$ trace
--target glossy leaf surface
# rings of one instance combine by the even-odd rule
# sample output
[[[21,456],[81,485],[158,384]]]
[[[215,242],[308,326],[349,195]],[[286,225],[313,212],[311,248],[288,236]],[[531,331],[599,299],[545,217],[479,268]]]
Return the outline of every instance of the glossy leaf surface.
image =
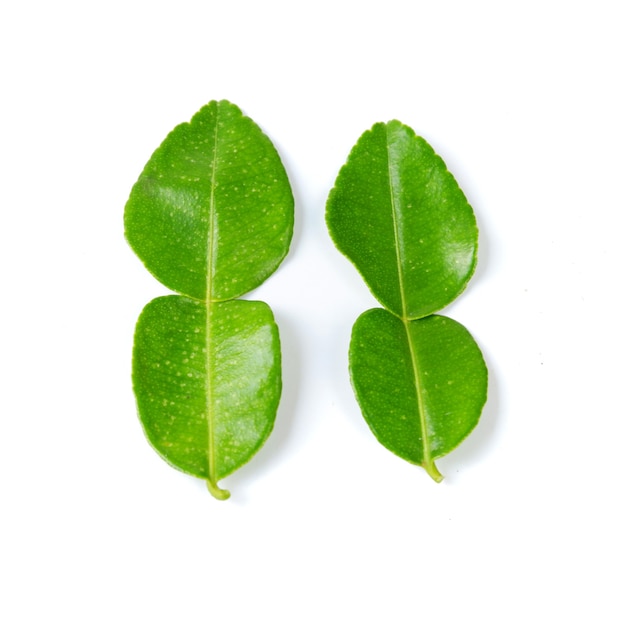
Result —
[[[444,316],[433,315],[406,323],[394,315],[382,309],[372,309],[361,315],[354,325],[350,347],[350,371],[355,393],[365,419],[378,440],[394,453],[412,463],[423,466],[433,478],[439,481],[441,477],[433,461],[451,451],[468,435],[478,422],[487,395],[487,370],[480,350],[467,330],[460,324]]]
[[[329,232],[339,250],[351,260],[385,310],[375,308],[363,314],[354,324],[349,357],[352,384],[363,415],[374,434],[383,445],[409,462],[423,466],[435,481],[443,479],[433,461],[455,448],[476,425],[487,396],[487,370],[478,346],[464,327],[448,318],[432,314],[453,301],[462,292],[475,269],[478,233],[473,211],[450,172],[426,141],[398,121],[376,124],[359,138],[337,178],[327,202],[326,216]]]
[[[153,154],[133,188],[125,210],[126,239],[149,270],[164,284],[175,291],[198,299],[223,300],[240,296],[259,286],[278,266],[288,251],[293,229],[293,197],[287,176],[274,146],[258,126],[232,103],[221,101],[206,105],[189,122],[177,126]]]
[[[264,442],[273,427],[281,390],[279,333],[270,310],[264,303],[232,300],[261,284],[278,266],[288,251],[293,229],[293,198],[288,179],[276,150],[257,125],[230,102],[222,101],[207,104],[190,121],[175,128],[151,157],[132,190],[125,211],[125,231],[127,240],[149,270],[165,285],[183,294],[155,299],[144,309],[137,324],[133,354],[133,382],[140,418],[149,441],[163,458],[180,470],[205,479],[212,494],[224,500],[230,494],[218,487],[218,481],[248,461]]]
[[[280,350],[278,331],[269,307],[263,303],[237,300],[212,304],[208,313],[204,303],[180,296],[164,296],[147,304],[137,323],[133,367],[133,380],[139,410],[147,437],[159,454],[171,464],[188,473],[206,479],[212,492],[220,497],[217,481],[231,473],[248,460],[267,438],[273,426],[281,389]]]
[[[441,159],[426,142],[409,128],[396,120],[386,124],[378,123],[360,137],[339,174],[327,203],[327,221],[330,233],[338,249],[352,261],[381,305],[403,318],[413,319],[425,316],[439,310],[454,300],[465,287],[475,268],[478,233],[474,214],[463,193]]]

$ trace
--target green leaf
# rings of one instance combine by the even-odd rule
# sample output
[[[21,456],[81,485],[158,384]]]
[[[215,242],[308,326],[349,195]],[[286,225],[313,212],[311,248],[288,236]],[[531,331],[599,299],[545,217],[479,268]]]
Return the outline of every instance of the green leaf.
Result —
[[[473,211],[450,172],[426,141],[398,121],[376,124],[358,139],[329,194],[326,216],[329,232],[339,250],[353,262],[374,295],[387,310],[373,309],[363,314],[354,325],[350,349],[350,374],[356,397],[366,421],[380,442],[399,456],[423,467],[436,482],[443,479],[433,461],[455,448],[476,425],[487,396],[487,370],[478,346],[464,327],[450,319],[432,314],[454,300],[462,292],[475,269],[478,233]]]
[[[361,136],[339,174],[327,201],[327,222],[330,233],[338,249],[352,261],[375,296],[383,306],[402,318],[413,319],[425,316],[439,310],[454,300],[465,287],[475,268],[478,233],[474,214],[463,193],[441,159],[423,138],[417,137],[411,129],[396,120],[385,124],[379,122]]]
[[[182,295],[157,298],[147,305],[137,323],[133,353],[133,383],[140,418],[149,441],[164,459],[182,471],[205,479],[212,494],[223,500],[230,495],[217,482],[247,462],[266,440],[273,427],[281,390],[279,333],[270,310],[264,303],[233,300],[261,284],[278,266],[287,253],[293,230],[293,198],[287,175],[272,143],[255,123],[230,102],[220,101],[204,106],[189,122],[176,127],[151,157],[132,190],[125,209],[125,232],[128,242],[155,278]]]
[[[437,481],[443,479],[433,461],[450,452],[468,435],[478,422],[487,395],[487,370],[480,350],[468,331],[460,324],[444,316],[433,315],[406,323],[394,315],[382,309],[372,309],[362,314],[354,325],[350,347],[350,373],[355,392],[365,420],[381,444],[409,462],[420,465]]]
[[[293,197],[287,176],[274,146],[257,125],[234,105],[226,101],[214,102],[201,109],[191,120],[176,127],[153,154],[133,188],[125,210],[126,237],[131,246],[158,280],[175,291],[198,299],[225,300],[240,296],[259,286],[278,266],[287,253],[293,230]]]
[[[269,307],[265,303],[237,300],[212,304],[208,313],[204,303],[182,296],[167,296],[154,299],[145,307],[137,323],[133,364],[133,381],[139,410],[147,438],[162,457],[172,465],[190,474],[206,479],[212,493],[221,498],[227,494],[217,486],[217,481],[230,474],[249,459],[261,446],[272,430],[281,390],[280,351],[278,330]]]

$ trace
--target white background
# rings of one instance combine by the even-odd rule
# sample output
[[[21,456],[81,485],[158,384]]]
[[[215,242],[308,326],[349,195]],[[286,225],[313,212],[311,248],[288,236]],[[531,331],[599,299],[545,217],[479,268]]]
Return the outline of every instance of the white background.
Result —
[[[278,623],[626,623],[624,509],[624,229],[626,153],[625,22],[619,1],[570,2],[279,1],[6,2],[0,10],[1,321],[0,506],[0,622],[5,623]],[[211,99],[231,99],[269,134],[284,160],[296,197],[296,231],[289,256],[276,273],[249,297],[266,301],[274,308],[283,341],[284,392],[274,433],[255,459],[221,484],[233,493],[226,503],[212,499],[202,482],[171,469],[149,448],[137,418],[129,377],[134,322],[145,303],[166,291],[145,270],[124,241],[122,215],[127,195],[146,161],[168,132]],[[323,221],[326,196],[353,143],[373,122],[398,118],[427,139],[444,159],[474,207],[481,232],[478,271],[465,292],[445,313],[467,326],[482,347],[490,370],[490,396],[480,424],[464,445],[437,463],[446,479],[440,484],[379,446],[360,415],[349,384],[346,353],[352,322],[375,303],[358,274],[331,244]]]

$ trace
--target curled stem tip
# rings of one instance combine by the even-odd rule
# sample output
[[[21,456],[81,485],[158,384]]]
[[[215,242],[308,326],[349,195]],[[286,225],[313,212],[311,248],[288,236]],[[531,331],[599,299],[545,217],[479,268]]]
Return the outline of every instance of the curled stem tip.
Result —
[[[227,500],[230,496],[230,491],[219,488],[217,484],[210,480],[206,481],[208,489],[212,496],[219,500]]]
[[[440,473],[435,464],[434,461],[431,460],[423,465],[424,468],[428,474],[435,482],[440,483],[445,477]]]

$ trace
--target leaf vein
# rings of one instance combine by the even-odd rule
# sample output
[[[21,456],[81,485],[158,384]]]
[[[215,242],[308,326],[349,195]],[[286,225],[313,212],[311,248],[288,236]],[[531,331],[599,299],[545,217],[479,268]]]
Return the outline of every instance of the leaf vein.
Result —
[[[215,249],[215,188],[217,173],[219,104],[216,105],[215,126],[213,141],[213,157],[211,165],[211,182],[209,202],[209,220],[207,250],[207,264],[205,304],[206,312],[205,344],[206,398],[207,442],[207,482],[213,493],[213,487],[218,491],[216,468],[215,437],[215,429],[211,379],[211,319],[212,283]]]

